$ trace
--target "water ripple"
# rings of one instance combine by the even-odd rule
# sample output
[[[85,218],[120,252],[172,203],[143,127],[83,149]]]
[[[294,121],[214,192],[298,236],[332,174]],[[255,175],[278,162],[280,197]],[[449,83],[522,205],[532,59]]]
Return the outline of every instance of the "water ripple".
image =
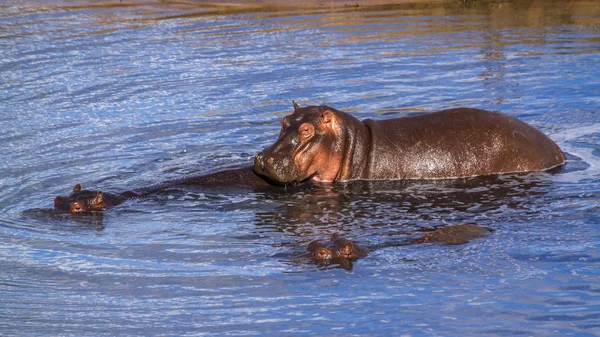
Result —
[[[541,335],[546,336],[597,335],[600,306],[598,237],[600,186],[598,91],[599,10],[597,2],[505,2],[501,1],[306,8],[257,5],[229,6],[194,3],[13,3],[1,5],[0,122],[0,298],[0,330],[4,336],[39,335],[349,335]],[[292,111],[292,99],[302,105],[327,104],[362,118],[396,118],[448,107],[471,106],[496,110],[521,118],[544,131],[564,149],[570,162],[558,172],[431,182],[356,182],[331,186],[307,185],[278,191],[171,189],[141,200],[130,200],[98,216],[77,217],[52,211],[52,198],[79,183],[90,189],[121,191],[190,173],[208,172],[252,161],[253,156],[276,139],[281,118]],[[328,238],[334,232],[356,240],[372,251],[348,270],[336,265],[321,267],[296,258],[311,240]],[[421,230],[461,223],[479,224],[494,231],[489,237],[454,247],[412,243]]]

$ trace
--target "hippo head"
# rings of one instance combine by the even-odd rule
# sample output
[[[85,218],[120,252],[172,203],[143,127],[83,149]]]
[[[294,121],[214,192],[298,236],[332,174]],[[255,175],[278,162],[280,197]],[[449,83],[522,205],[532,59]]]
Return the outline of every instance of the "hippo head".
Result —
[[[354,260],[361,258],[367,255],[367,250],[359,246],[356,242],[339,237],[337,234],[333,234],[332,238],[334,250],[335,250],[334,255],[340,258]]]
[[[315,262],[320,263],[327,263],[332,260],[333,255],[333,251],[328,247],[320,241],[314,241],[309,243],[307,250],[314,260]]]
[[[254,168],[255,173],[265,177],[273,182],[285,184],[301,182],[310,179],[314,181],[331,182],[335,180],[341,166],[343,151],[343,126],[339,111],[325,106],[312,106],[301,108],[294,102],[294,112],[290,115],[283,118],[281,122],[282,126],[279,137],[274,144],[257,155],[255,159]]]
[[[67,211],[73,214],[81,214],[101,211],[110,206],[108,202],[105,199],[102,191],[98,191],[82,190],[82,185],[77,184],[70,195],[65,197],[61,196],[57,196],[54,200],[54,206],[56,210]]]
[[[367,249],[363,248],[353,241],[341,237],[337,234],[333,234],[331,237],[331,241],[324,243],[320,241],[314,241],[309,244],[307,248],[308,253],[316,263],[321,264],[337,263],[341,264],[347,261],[353,261],[366,256],[368,253]]]

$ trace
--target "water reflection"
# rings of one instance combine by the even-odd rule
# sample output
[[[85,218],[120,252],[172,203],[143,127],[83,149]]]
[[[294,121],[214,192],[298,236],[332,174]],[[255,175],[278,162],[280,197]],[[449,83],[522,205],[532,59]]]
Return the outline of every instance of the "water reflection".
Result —
[[[492,225],[501,218],[495,218],[494,213],[500,217],[510,211],[523,212],[554,188],[546,173],[533,173],[525,175],[490,176],[456,180],[420,181],[356,181],[343,184],[306,186],[299,190],[274,194],[259,194],[258,198],[272,207],[257,210],[255,220],[257,228],[274,227],[279,231],[303,238],[326,235],[341,232],[355,237],[377,232],[382,235],[431,227],[468,220],[477,219],[481,221],[480,225]]]
[[[224,215],[241,211],[250,211],[254,216],[255,234],[268,233],[275,231],[285,233],[287,238],[280,244],[298,251],[309,241],[339,233],[352,239],[369,238],[369,247],[385,247],[410,244],[414,234],[420,231],[466,222],[474,222],[478,225],[494,228],[494,224],[506,218],[521,216],[539,205],[544,196],[554,190],[551,174],[559,174],[563,169],[559,168],[550,173],[538,173],[488,176],[451,180],[417,181],[358,181],[334,184],[319,184],[307,183],[284,187],[270,187],[257,189],[233,187],[228,188],[174,187],[141,198],[142,204],[127,202],[105,211],[87,215],[74,215],[49,209],[32,209],[22,212],[22,221],[32,223],[47,230],[104,230],[104,214],[128,214],[134,218],[138,212],[136,208],[161,206],[163,212],[192,209],[196,212],[216,210]]]
[[[37,209],[28,209],[22,212],[19,220],[31,226],[34,226],[52,232],[63,232],[66,230],[70,229],[76,232],[83,230],[103,231],[105,229],[103,220],[105,215],[101,212],[90,214],[81,215],[68,213],[51,209]]]

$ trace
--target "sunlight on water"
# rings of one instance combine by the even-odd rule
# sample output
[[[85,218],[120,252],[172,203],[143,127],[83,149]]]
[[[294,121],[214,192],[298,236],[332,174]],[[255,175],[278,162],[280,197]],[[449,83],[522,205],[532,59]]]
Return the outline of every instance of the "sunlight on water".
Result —
[[[455,1],[386,5],[384,1],[341,3],[269,5],[258,1],[240,5],[216,5],[203,2],[12,2],[0,5],[0,125],[0,298],[0,331],[2,336],[45,335],[256,335],[479,336],[484,335],[599,336],[600,127],[599,100],[600,4],[594,1]],[[51,210],[53,196],[68,194],[78,182],[88,189],[118,192],[193,173],[204,173],[251,162],[255,154],[276,140],[282,117],[292,112],[292,99],[304,106],[326,104],[362,118],[396,118],[449,107],[468,106],[501,111],[530,123],[552,137],[568,155],[568,164],[555,172],[464,179],[451,181],[358,182],[330,185],[307,185],[268,190],[175,188],[124,203],[96,216],[71,216]],[[336,232],[368,248],[371,254],[349,266],[321,266],[299,259],[310,241],[328,238]],[[491,235],[457,246],[414,243],[421,230],[467,223],[491,229]]]

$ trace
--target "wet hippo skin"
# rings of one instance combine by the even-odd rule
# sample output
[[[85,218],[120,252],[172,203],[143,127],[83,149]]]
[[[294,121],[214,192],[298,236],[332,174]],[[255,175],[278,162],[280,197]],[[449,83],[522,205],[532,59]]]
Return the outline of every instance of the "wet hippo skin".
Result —
[[[294,102],[294,113],[283,118],[280,135],[276,142],[255,157],[254,172],[272,181],[285,184],[309,180],[326,182],[361,180],[422,179],[445,179],[504,173],[510,173],[547,170],[565,164],[566,158],[560,148],[548,137],[533,127],[515,118],[495,112],[469,108],[458,108],[439,111],[417,116],[377,121],[369,119],[361,121],[344,112],[325,106],[312,106],[301,108]]]
[[[488,229],[476,225],[468,224],[456,224],[458,225],[453,225],[436,229],[432,231],[422,231],[427,233],[426,235],[413,241],[413,243],[437,243],[449,245],[459,245],[467,243],[473,239],[486,237],[491,233]]]

